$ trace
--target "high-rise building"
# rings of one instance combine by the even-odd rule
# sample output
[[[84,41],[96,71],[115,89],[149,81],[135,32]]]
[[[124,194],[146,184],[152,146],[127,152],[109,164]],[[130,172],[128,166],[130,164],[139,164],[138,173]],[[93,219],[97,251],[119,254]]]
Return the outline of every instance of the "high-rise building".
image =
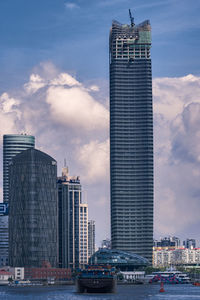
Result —
[[[9,165],[13,157],[22,151],[30,148],[34,148],[35,146],[35,137],[33,136],[28,135],[24,134],[8,134],[3,136],[3,201],[8,203],[9,199]]]
[[[172,237],[171,236],[162,238],[158,241],[159,240],[154,240],[154,247],[172,247],[176,248],[181,246],[180,245],[181,243],[179,238],[174,236]]]
[[[151,28],[148,20],[136,26],[130,13],[131,19],[131,25],[121,24],[117,21],[113,21],[110,33],[110,160],[111,182],[111,232],[112,248],[132,252],[140,255],[152,261],[153,233],[153,124],[152,101],[152,79],[150,49],[151,47]]]
[[[80,231],[79,238],[79,263],[81,267],[82,267],[88,263],[88,204],[84,203],[82,203],[80,204],[79,215],[79,221],[80,219],[79,226],[79,233]]]
[[[58,178],[57,182],[58,186],[58,199],[59,203],[58,205],[59,209],[58,213],[59,223],[59,266],[63,268],[67,268],[69,267],[73,269],[80,266],[81,263],[87,263],[87,258],[85,261],[85,257],[87,257],[87,244],[86,246],[88,235],[87,223],[88,221],[88,211],[87,204],[82,203],[82,190],[79,176],[69,176],[68,168],[66,167],[62,169],[62,176]]]
[[[88,258],[89,258],[94,254],[95,250],[95,221],[93,220],[89,220],[88,223]]]
[[[183,245],[186,246],[184,247],[189,249],[192,248],[196,248],[196,240],[195,239],[191,239],[187,238],[184,242],[183,240]]]
[[[101,244],[101,248],[107,249],[111,249],[111,240],[107,238],[107,239],[102,240]]]
[[[8,204],[6,203],[0,203],[0,267],[8,265]]]
[[[13,267],[41,267],[44,261],[49,262],[52,267],[56,267],[57,263],[58,245],[57,202],[57,164],[55,160],[45,153],[35,149],[28,149],[18,154],[12,159],[10,167],[10,182],[9,215],[9,264]]]

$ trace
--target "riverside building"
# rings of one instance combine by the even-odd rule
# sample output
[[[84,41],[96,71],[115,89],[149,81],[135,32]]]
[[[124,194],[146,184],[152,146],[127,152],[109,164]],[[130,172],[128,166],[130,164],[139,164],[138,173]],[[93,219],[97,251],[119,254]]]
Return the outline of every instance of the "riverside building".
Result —
[[[111,184],[111,232],[112,248],[135,253],[146,258],[151,262],[152,258],[153,236],[153,123],[152,100],[152,79],[150,50],[151,46],[151,26],[148,20],[136,26],[130,12],[131,21],[131,25],[123,24],[113,21],[110,33],[110,139],[110,162]]]
[[[45,153],[32,148],[21,152],[12,159],[10,167],[10,186],[9,219],[9,265],[12,267],[41,267],[44,261],[49,262],[53,268],[57,266],[57,254],[58,250],[57,239],[57,233],[58,229],[57,222],[57,164],[55,160]]]
[[[74,269],[79,267],[85,264],[87,264],[88,260],[88,205],[82,202],[82,189],[79,176],[69,176],[69,172],[67,167],[62,168],[62,176],[57,178],[58,192],[58,203],[59,211],[58,209],[59,229],[59,268],[69,268]]]
[[[8,203],[9,199],[9,165],[11,161],[12,158],[22,151],[30,148],[34,148],[35,146],[35,137],[30,135],[22,134],[8,134],[3,136],[3,201]]]
[[[200,263],[200,248],[182,248],[180,247],[178,248],[154,249],[153,254],[153,266],[156,267],[168,267],[172,265],[177,265],[182,266],[180,265],[191,266],[198,266]]]
[[[89,220],[88,223],[88,258],[92,256],[95,251],[95,221],[93,220]]]

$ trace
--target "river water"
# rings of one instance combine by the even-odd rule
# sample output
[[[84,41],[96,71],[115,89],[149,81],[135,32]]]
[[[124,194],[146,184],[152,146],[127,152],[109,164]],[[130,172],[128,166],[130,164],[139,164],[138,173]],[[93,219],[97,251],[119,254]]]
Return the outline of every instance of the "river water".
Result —
[[[159,289],[160,289],[159,285],[125,285],[121,286],[118,286],[116,294],[77,294],[75,290],[75,286],[48,287],[7,287],[0,286],[0,300],[30,300],[34,299],[41,300],[103,300],[144,300],[195,300],[200,300],[200,287],[189,285],[165,285],[165,292],[160,294]]]

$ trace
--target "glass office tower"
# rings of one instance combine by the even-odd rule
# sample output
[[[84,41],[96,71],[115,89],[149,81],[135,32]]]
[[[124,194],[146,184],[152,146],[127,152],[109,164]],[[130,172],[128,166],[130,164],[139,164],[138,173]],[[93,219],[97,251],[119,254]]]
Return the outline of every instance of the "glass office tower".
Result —
[[[150,53],[151,41],[151,28],[148,20],[136,26],[131,18],[131,25],[123,25],[116,21],[113,21],[110,35],[110,160],[111,182],[111,230],[112,248],[136,253],[152,261],[153,231],[153,124],[152,101],[152,78]]]
[[[13,267],[41,267],[44,262],[49,262],[53,268],[57,266],[58,248],[58,234],[57,181],[57,164],[55,160],[45,153],[35,149],[28,149],[18,154],[12,159],[10,167],[10,182],[9,217],[9,265]]]
[[[35,146],[35,137],[33,136],[28,135],[24,134],[9,134],[3,136],[3,198],[4,202],[8,202],[9,200],[9,164],[12,158],[20,152],[29,148],[34,148]]]

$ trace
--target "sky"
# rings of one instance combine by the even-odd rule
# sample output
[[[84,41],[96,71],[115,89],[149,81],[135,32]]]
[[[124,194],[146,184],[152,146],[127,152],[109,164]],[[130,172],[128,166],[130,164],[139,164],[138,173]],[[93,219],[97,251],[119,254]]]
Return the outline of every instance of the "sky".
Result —
[[[200,176],[200,65],[199,55],[200,43],[199,37],[200,31],[200,2],[195,0],[84,0],[67,1],[61,0],[20,0],[16,1],[0,0],[0,7],[0,121],[0,198],[2,202],[3,165],[2,160],[2,134],[27,132],[36,136],[36,147],[54,157],[58,163],[58,176],[66,158],[71,175],[80,175],[84,199],[89,204],[89,218],[96,221],[96,238],[98,246],[101,240],[110,236],[109,154],[109,32],[113,18],[123,23],[130,23],[128,9],[131,8],[137,24],[149,18],[152,28],[152,59],[154,122],[155,199],[154,222],[154,234],[155,238],[171,235],[175,235],[183,239],[189,237],[200,240],[199,228],[200,224],[200,190],[199,186]]]

